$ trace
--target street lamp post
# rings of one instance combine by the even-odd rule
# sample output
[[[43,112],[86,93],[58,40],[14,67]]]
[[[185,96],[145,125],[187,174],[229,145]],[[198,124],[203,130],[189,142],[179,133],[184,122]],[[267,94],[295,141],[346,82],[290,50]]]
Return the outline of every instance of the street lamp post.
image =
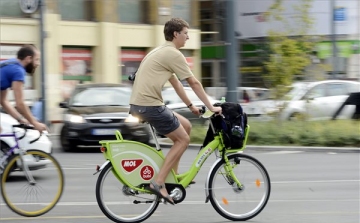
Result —
[[[235,37],[235,28],[234,30],[235,23],[234,4],[234,0],[227,0],[226,3],[226,14],[227,12],[226,21],[226,37],[227,41],[226,46],[226,72],[227,70],[226,76],[227,92],[226,96],[226,100],[230,102],[238,102],[237,91],[237,87],[239,79],[238,73],[239,73],[237,64],[238,58],[238,46],[237,41],[238,41]]]
[[[45,96],[46,98],[45,85],[46,82],[45,77],[45,57],[44,44],[44,40],[46,37],[44,29],[44,18],[45,0],[19,0],[19,4],[20,8],[24,13],[28,14],[32,14],[36,12],[39,8],[39,18],[40,42],[41,64],[40,68],[41,76],[41,90],[42,114],[43,118],[42,122],[47,123],[46,110],[46,103]]]
[[[47,123],[46,106],[46,88],[45,83],[46,85],[45,70],[45,46],[44,41],[46,37],[45,35],[44,24],[44,16],[45,4],[45,0],[39,0],[40,14],[40,41],[41,61],[41,92],[42,108],[43,120],[41,120],[45,123]]]
[[[336,79],[337,78],[338,66],[337,50],[336,41],[336,35],[335,14],[335,6],[336,8],[335,0],[331,0],[330,7],[331,8],[330,12],[332,13],[330,17],[331,19],[331,32],[332,50],[332,65],[333,69],[332,74],[332,79]]]

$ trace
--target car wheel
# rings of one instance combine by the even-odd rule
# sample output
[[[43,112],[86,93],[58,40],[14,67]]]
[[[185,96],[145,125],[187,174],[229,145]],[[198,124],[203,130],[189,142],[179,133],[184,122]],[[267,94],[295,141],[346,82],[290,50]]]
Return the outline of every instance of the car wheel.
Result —
[[[67,129],[64,125],[63,128],[61,130],[60,137],[60,141],[62,148],[63,151],[66,152],[70,152],[77,149],[77,145],[72,144],[69,140],[67,136]]]

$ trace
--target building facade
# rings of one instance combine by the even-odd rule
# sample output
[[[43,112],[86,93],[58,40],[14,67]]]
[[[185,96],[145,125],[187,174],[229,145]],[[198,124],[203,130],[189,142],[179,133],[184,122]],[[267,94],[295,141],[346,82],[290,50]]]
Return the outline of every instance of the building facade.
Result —
[[[330,5],[332,1],[312,0],[310,8],[310,16],[313,20],[312,28],[308,29],[306,35],[313,36],[316,43],[314,51],[313,64],[308,67],[301,78],[306,79],[312,79],[314,75],[323,78],[340,78],[360,80],[360,1],[345,0],[335,1],[335,6]],[[261,87],[267,87],[263,77],[265,72],[264,63],[267,59],[267,54],[266,50],[269,31],[287,31],[283,22],[269,20],[266,13],[275,0],[262,0],[260,5],[257,0],[234,0],[235,22],[235,30],[234,37],[238,39],[238,86]],[[226,86],[226,35],[226,0],[205,0],[200,2],[200,25],[202,33],[202,78],[205,86],[222,87]],[[292,29],[303,30],[295,21],[300,12],[293,7],[300,4],[304,1],[283,1],[284,10],[281,14],[289,23]],[[334,60],[333,45],[334,38],[336,44],[337,52]],[[293,31],[288,34],[296,36]],[[333,75],[334,68],[337,74]]]
[[[43,0],[45,4],[44,23],[45,37],[44,41],[45,79],[48,120],[56,120],[61,119],[61,111],[57,104],[67,98],[76,84],[80,82],[109,83],[123,83],[127,81],[128,74],[134,72],[147,52],[165,42],[163,34],[163,27],[166,21],[173,17],[181,17],[190,23],[189,40],[185,47],[181,49],[195,75],[200,79],[201,69],[200,63],[201,58],[200,53],[201,49],[198,13],[198,2],[189,0],[159,0],[155,1],[139,0]],[[21,11],[19,1],[9,0],[1,0],[0,15],[0,59],[6,59],[14,57],[20,46],[24,44],[33,44],[39,48],[40,45],[39,10],[31,14],[27,14]],[[25,85],[27,89],[36,89],[39,96],[42,88],[39,69],[33,77],[27,77]]]

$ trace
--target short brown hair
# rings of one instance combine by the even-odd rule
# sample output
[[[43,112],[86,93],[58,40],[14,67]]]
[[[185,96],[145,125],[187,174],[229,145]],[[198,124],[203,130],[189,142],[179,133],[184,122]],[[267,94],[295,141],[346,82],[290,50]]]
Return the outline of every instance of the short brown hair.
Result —
[[[189,24],[184,20],[180,18],[172,18],[172,19],[166,22],[164,28],[164,35],[166,40],[168,41],[172,41],[174,37],[174,32],[180,32],[185,27],[189,28]]]
[[[36,48],[34,45],[30,45],[31,44],[27,45],[23,45],[19,50],[17,53],[17,57],[19,60],[23,60],[28,56],[34,56]]]

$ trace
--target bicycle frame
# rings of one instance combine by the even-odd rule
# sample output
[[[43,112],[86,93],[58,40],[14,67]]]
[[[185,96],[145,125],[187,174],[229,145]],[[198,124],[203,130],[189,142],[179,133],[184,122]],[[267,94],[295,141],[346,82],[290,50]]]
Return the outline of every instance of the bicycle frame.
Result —
[[[26,133],[26,128],[24,128],[24,135],[20,136],[22,137],[17,137],[14,128],[15,127],[26,126],[21,124],[19,126],[15,125],[16,126],[13,126],[13,132],[9,134],[0,134],[0,137],[13,137],[15,141],[15,145],[11,147],[10,148],[7,152],[0,160],[0,172],[1,174],[5,167],[5,162],[11,155],[15,150],[15,149],[19,149],[19,154],[22,164],[23,170],[25,173],[25,175],[30,183],[34,183],[35,181],[33,177],[30,173],[30,171],[28,167],[24,161],[23,163],[23,151],[20,147],[19,144],[19,140],[25,137]],[[40,138],[41,134],[40,135],[37,139],[35,139],[29,143],[34,142],[38,140]]]
[[[10,147],[9,151],[6,152],[2,158],[1,156],[0,163],[0,169],[1,171],[4,167],[4,163],[7,158],[13,153],[15,149],[19,149],[20,148],[18,142],[20,138],[17,137],[15,133],[10,133],[12,134],[0,134],[0,137],[13,137],[15,140],[15,145],[11,147]]]
[[[152,126],[149,125],[150,132],[152,133],[157,149],[154,148],[136,141],[124,140],[120,132],[116,130],[116,136],[117,140],[105,141],[100,141],[101,146],[102,144],[101,150],[104,154],[104,156],[107,161],[100,167],[99,167],[97,172],[100,172],[110,161],[113,167],[112,171],[119,181],[131,188],[141,192],[148,192],[144,186],[144,182],[147,182],[155,176],[155,172],[158,172],[165,158],[156,137]],[[225,149],[221,132],[216,134],[211,142],[200,150],[192,165],[189,170],[184,173],[177,175],[172,170],[166,178],[165,183],[175,184],[179,184],[186,188],[195,177],[208,157],[217,149],[220,153],[220,158],[216,163],[223,159],[225,160],[226,164],[225,170],[240,188],[242,185],[232,172],[232,168],[228,162],[226,154],[238,152],[245,149],[248,135],[250,128],[248,124],[245,130],[245,137],[242,148],[236,149]],[[142,175],[144,171],[151,172],[149,176]],[[210,121],[211,128],[214,130],[212,123]],[[138,169],[142,166],[143,171]],[[143,168],[147,166],[147,170]]]

